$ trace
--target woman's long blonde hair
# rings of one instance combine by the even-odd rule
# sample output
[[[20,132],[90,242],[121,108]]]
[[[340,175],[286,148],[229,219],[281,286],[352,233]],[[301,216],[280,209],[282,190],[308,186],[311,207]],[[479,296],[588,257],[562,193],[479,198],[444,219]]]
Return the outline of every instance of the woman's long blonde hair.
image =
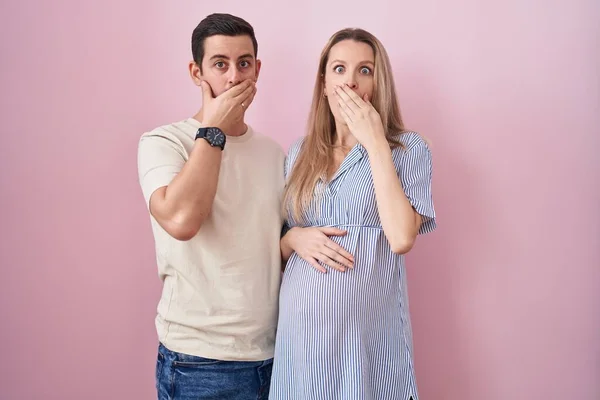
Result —
[[[333,159],[333,152],[335,140],[335,121],[327,100],[324,95],[326,66],[331,48],[338,43],[345,40],[352,40],[370,45],[374,53],[374,89],[371,103],[381,116],[387,140],[392,148],[402,145],[393,137],[405,131],[401,116],[393,78],[391,66],[388,55],[380,41],[370,33],[362,29],[348,28],[334,33],[322,51],[313,95],[313,99],[308,121],[307,134],[288,180],[284,194],[284,212],[291,212],[293,218],[297,221],[303,220],[303,211],[309,207],[314,195],[317,183],[320,178],[325,178]]]

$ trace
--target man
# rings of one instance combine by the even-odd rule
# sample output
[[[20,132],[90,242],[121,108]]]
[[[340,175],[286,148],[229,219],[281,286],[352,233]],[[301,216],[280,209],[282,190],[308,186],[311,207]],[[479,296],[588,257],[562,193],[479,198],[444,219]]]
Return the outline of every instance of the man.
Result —
[[[280,237],[282,222],[280,201],[284,185],[283,170],[284,152],[275,142],[245,124],[244,115],[254,99],[261,63],[257,58],[257,43],[252,26],[242,19],[228,14],[212,14],[199,23],[192,35],[193,60],[188,67],[192,81],[201,88],[203,99],[199,112],[191,118],[157,128],[141,136],[138,153],[139,181],[150,213],[160,279],[163,283],[162,295],[157,308],[156,327],[160,342],[156,370],[158,399],[267,399],[274,347],[281,268]]]

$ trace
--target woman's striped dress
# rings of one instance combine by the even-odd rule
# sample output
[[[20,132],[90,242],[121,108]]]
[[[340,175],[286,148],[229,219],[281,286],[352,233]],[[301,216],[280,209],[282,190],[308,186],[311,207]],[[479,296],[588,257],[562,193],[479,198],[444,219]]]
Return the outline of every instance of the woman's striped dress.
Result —
[[[274,400],[378,400],[387,399],[399,400],[418,399],[413,362],[412,335],[408,305],[404,257],[392,252],[382,229],[377,209],[368,154],[358,143],[345,158],[336,174],[328,184],[320,183],[321,194],[307,212],[307,222],[302,226],[334,226],[348,231],[347,236],[331,238],[355,256],[355,267],[342,273],[331,269],[325,274],[319,272],[294,253],[287,263],[280,292],[280,306],[274,363],[269,399]],[[398,136],[407,149],[392,149],[394,163],[406,194],[413,206],[424,218],[419,234],[435,230],[435,214],[431,193],[432,162],[429,149],[421,137],[412,131]],[[302,138],[291,146],[285,165],[286,178],[293,167],[302,145]],[[291,217],[286,221],[289,227],[299,226]]]

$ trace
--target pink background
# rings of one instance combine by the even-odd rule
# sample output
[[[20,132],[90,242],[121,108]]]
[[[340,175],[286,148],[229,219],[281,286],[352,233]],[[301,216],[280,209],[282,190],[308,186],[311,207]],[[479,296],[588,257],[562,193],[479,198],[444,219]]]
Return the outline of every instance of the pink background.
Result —
[[[228,11],[247,18],[256,28],[263,67],[257,98],[248,116],[249,122],[287,147],[304,130],[319,52],[331,33],[345,26],[361,26],[381,38],[392,58],[406,123],[432,140],[435,165],[434,191],[440,230],[420,240],[408,260],[418,379],[423,400],[600,399],[600,158],[598,154],[600,126],[600,3],[593,0],[572,2],[521,0],[497,1],[308,1],[283,7],[283,2],[226,2],[217,10],[214,2],[166,1],[87,2],[55,1],[2,2],[0,177],[0,257],[2,289],[0,293],[0,399],[153,399],[156,340],[153,320],[160,290],[149,223],[136,177],[136,143],[142,131],[189,116],[200,106],[200,95],[187,76],[191,30],[209,12]]]

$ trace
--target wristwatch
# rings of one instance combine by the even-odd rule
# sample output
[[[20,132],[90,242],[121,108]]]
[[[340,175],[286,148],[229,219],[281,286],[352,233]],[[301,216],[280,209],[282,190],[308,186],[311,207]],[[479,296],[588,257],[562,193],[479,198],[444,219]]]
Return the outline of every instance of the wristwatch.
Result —
[[[195,139],[201,138],[206,140],[212,147],[218,147],[222,150],[224,149],[226,141],[226,136],[220,128],[214,127],[202,127],[198,129]]]

